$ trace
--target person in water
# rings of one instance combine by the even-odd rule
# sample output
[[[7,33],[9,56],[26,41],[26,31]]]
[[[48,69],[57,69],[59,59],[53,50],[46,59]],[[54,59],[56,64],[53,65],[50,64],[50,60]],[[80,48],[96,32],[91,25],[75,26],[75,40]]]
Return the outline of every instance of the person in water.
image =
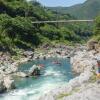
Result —
[[[54,61],[53,64],[61,65],[61,62],[58,61]]]
[[[43,59],[46,60],[46,56],[44,56]]]

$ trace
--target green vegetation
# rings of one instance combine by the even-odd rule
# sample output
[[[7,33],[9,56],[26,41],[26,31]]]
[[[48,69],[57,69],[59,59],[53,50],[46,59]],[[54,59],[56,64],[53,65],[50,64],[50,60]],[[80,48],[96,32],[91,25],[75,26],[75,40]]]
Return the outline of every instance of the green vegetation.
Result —
[[[0,50],[15,51],[16,53],[16,48],[23,49],[32,49],[44,43],[60,43],[71,44],[79,42],[77,43],[82,43],[92,35],[91,28],[93,26],[89,27],[86,23],[82,24],[81,23],[77,24],[59,24],[59,26],[56,22],[56,24],[32,24],[32,21],[51,20],[57,20],[71,19],[75,19],[74,17],[69,14],[65,14],[59,13],[59,14],[55,11],[51,11],[46,8],[45,9],[42,5],[35,1],[28,2],[25,0],[0,0]]]
[[[93,83],[96,82],[97,78],[97,76],[94,72],[93,74],[90,78],[89,82]]]
[[[93,19],[98,15],[100,14],[100,0],[88,0],[86,1],[82,4],[78,4],[71,7],[57,7],[51,8],[53,7],[49,8],[51,7],[48,8],[51,9],[51,10],[60,12],[64,14],[67,14],[68,13],[74,16],[79,19]]]
[[[63,93],[58,96],[57,95],[57,100],[59,100],[63,99],[63,98],[74,94],[75,93],[76,93],[80,91],[80,90],[79,86],[78,88],[74,88],[71,92],[67,93]]]
[[[71,93],[66,93],[64,94],[60,94],[57,98],[57,100],[59,100],[67,96],[69,96],[73,94]]]
[[[97,18],[96,16],[95,22],[94,33],[95,33],[93,38],[99,41],[100,41],[100,16],[98,16]]]

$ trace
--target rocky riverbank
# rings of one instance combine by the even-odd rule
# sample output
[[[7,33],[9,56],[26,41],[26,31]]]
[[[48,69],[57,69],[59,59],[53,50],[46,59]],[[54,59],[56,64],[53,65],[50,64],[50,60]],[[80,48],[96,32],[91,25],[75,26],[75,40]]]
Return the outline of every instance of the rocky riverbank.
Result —
[[[71,97],[69,96],[72,96],[71,98],[73,98],[73,96],[74,94],[84,90],[85,85],[88,89],[88,86],[91,86],[92,88],[92,85],[96,86],[95,83],[90,83],[90,81],[94,81],[95,80],[94,75],[92,71],[92,70],[96,65],[96,59],[100,54],[99,50],[97,51],[94,49],[90,50],[85,46],[84,46],[79,45],[75,47],[67,46],[63,46],[47,47],[47,46],[42,49],[43,50],[37,49],[33,52],[34,51],[20,51],[19,55],[17,56],[12,56],[8,53],[1,53],[0,56],[0,75],[1,79],[0,84],[0,93],[2,93],[10,90],[15,88],[16,86],[15,87],[13,76],[22,77],[27,77],[27,75],[25,73],[21,72],[18,71],[18,65],[21,63],[33,60],[41,59],[45,59],[44,60],[50,57],[55,57],[60,58],[58,57],[65,58],[70,58],[70,59],[73,69],[74,72],[79,74],[81,75],[77,77],[72,80],[67,84],[64,86],[58,87],[58,88],[53,90],[41,97],[40,98],[39,100],[55,100],[59,99],[64,100],[68,100],[66,99]],[[77,96],[75,100],[81,100],[82,99],[77,99]],[[74,99],[68,99],[69,100],[74,100]]]
[[[79,75],[79,76],[71,80],[64,86],[59,87],[42,96],[41,96],[39,100],[100,100],[100,87],[99,80],[96,78],[97,62],[98,57],[100,57],[100,45],[98,45],[98,49],[93,48],[90,50],[89,46],[88,48],[80,49],[78,47],[78,50],[75,49],[71,56],[71,62],[74,73],[75,72],[81,75]]]
[[[16,88],[13,77],[13,74],[17,72],[18,70],[18,65],[21,63],[28,61],[28,59],[26,58],[20,58],[17,60],[15,60],[11,54],[7,52],[6,53],[2,52],[0,52],[0,93],[3,93],[11,90]]]
[[[17,86],[14,86],[14,77],[12,76],[16,76],[19,77],[24,78],[32,74],[27,73],[29,74],[27,74],[23,72],[20,72],[18,69],[19,64],[29,61],[33,60],[44,59],[44,60],[50,57],[63,57],[61,58],[69,57],[68,53],[69,55],[70,51],[74,50],[72,49],[74,48],[67,46],[60,46],[50,47],[46,46],[45,48],[44,46],[42,50],[38,49],[34,50],[36,51],[32,51],[16,50],[18,51],[16,55],[15,54],[13,55],[8,52],[0,52],[0,81],[1,79],[0,84],[0,93],[2,93],[10,90],[15,88]],[[6,85],[5,82],[7,79],[7,84],[9,84],[9,86]],[[53,49],[50,49],[51,48]],[[34,73],[33,74],[34,76]]]

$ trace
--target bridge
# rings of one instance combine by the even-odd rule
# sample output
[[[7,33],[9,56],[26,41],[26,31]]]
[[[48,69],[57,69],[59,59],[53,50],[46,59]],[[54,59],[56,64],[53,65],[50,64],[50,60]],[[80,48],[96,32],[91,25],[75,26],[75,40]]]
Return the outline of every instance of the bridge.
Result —
[[[62,20],[50,21],[37,21],[31,22],[34,24],[49,23],[67,23],[80,22],[94,22],[94,20],[92,19],[90,20]]]

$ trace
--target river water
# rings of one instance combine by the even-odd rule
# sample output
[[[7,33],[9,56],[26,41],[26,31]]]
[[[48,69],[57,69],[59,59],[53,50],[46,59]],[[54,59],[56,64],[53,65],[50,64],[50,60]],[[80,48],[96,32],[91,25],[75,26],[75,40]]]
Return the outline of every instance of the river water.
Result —
[[[16,79],[16,83],[17,89],[15,89],[15,90],[8,93],[4,94],[0,96],[0,100],[36,100],[42,95],[59,86],[66,85],[66,84],[69,80],[73,78],[73,74],[71,69],[71,65],[69,59],[65,59],[51,58],[52,59],[43,60],[39,60],[26,63],[21,65],[20,70],[27,72],[33,64],[44,64],[45,66],[41,71],[41,76],[37,77],[23,78],[18,78]],[[55,61],[56,61],[56,60],[62,63],[60,64],[62,65],[58,65],[51,62]]]

